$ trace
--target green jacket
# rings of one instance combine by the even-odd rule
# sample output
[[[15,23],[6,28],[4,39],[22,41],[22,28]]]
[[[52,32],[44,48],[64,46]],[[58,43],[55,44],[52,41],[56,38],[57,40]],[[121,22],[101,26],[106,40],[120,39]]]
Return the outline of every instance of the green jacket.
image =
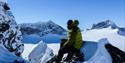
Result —
[[[68,31],[68,37],[67,42],[65,42],[63,46],[70,45],[77,49],[80,49],[81,48],[83,43],[82,40],[82,35],[80,30],[77,26],[77,28],[69,30]]]

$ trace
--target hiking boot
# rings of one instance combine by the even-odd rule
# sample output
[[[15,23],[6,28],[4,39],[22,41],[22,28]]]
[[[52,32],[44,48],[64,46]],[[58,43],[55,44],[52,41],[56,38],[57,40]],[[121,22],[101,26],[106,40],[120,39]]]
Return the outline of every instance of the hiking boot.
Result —
[[[64,62],[71,62],[73,60],[69,59],[65,59]]]

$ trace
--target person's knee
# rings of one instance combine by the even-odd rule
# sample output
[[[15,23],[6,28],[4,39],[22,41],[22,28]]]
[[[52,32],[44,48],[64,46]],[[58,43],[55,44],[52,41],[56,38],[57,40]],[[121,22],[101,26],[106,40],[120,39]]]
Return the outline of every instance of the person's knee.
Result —
[[[66,39],[61,39],[60,48],[63,47],[64,43],[68,40]]]
[[[60,54],[61,52],[61,55],[64,51],[64,49],[62,47],[59,51]]]

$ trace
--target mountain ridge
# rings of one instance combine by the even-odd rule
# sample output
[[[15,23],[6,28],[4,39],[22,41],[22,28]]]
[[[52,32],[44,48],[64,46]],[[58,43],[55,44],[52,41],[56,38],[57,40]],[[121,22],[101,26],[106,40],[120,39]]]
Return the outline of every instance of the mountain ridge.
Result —
[[[36,34],[40,36],[43,36],[49,33],[56,34],[60,34],[60,35],[64,33],[65,32],[67,31],[62,27],[57,24],[56,25],[53,21],[49,21],[47,22],[43,22],[29,23],[25,23],[19,24],[20,28],[21,31],[23,35],[28,34],[28,35],[31,34]]]

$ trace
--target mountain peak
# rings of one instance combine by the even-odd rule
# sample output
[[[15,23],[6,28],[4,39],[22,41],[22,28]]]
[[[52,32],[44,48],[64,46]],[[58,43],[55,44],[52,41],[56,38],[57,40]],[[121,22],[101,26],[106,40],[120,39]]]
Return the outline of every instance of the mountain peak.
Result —
[[[92,28],[90,29],[99,29],[111,27],[112,29],[116,29],[117,27],[115,23],[113,21],[109,20],[105,20],[105,21],[100,22],[96,24],[93,24]]]
[[[48,24],[52,25],[53,24],[57,24],[51,20],[47,21],[46,24]]]
[[[56,24],[52,21],[51,20],[47,22],[42,22],[32,23],[28,24],[30,23],[26,23],[20,24],[21,30],[23,34],[37,34],[41,36],[43,36],[49,33],[57,34],[61,34],[66,31],[66,30],[57,24]]]
[[[49,20],[48,23],[55,23],[51,20]]]

